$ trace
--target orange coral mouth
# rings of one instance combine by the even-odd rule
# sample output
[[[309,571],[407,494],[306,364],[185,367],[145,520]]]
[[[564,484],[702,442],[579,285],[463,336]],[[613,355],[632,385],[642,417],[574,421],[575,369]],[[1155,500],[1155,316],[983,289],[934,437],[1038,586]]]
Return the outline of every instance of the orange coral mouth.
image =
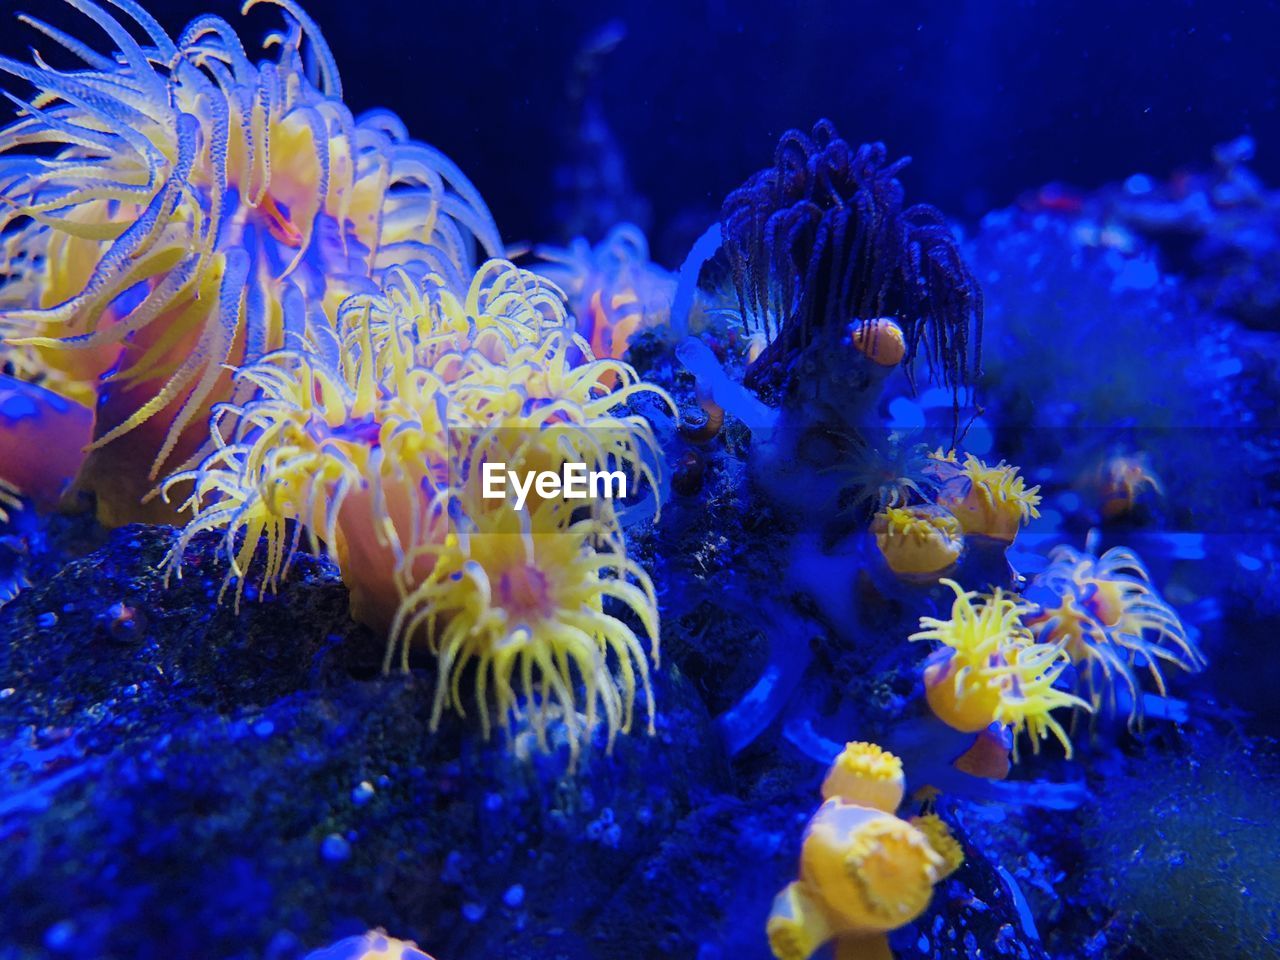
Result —
[[[272,196],[268,194],[258,203],[257,210],[264,220],[271,236],[279,242],[293,248],[301,247],[304,238],[302,234],[280,207]]]

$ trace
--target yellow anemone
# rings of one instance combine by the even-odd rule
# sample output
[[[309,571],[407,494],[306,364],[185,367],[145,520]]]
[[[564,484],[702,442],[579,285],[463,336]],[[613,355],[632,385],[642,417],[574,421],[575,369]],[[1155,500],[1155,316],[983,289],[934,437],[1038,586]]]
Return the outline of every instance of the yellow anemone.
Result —
[[[1083,700],[1053,686],[1071,661],[1061,644],[1037,643],[1020,618],[1021,605],[998,588],[986,597],[964,590],[952,580],[942,580],[955,594],[950,619],[920,618],[921,631],[910,636],[910,640],[934,640],[944,645],[928,659],[923,676],[927,700],[937,717],[961,732],[979,732],[994,722],[1013,727],[1015,757],[1018,734],[1026,729],[1037,752],[1041,740],[1053,733],[1070,757],[1072,752],[1070,739],[1051,712],[1060,707],[1090,708]]]
[[[1013,542],[1020,527],[1039,516],[1039,486],[1028,488],[1017,467],[1002,461],[992,467],[968,453],[962,463],[958,461],[954,452],[944,455],[939,451],[931,456],[931,473],[941,483],[936,503],[950,512],[960,521],[965,533],[989,538],[1008,544]]]
[[[544,749],[549,715],[563,715],[575,760],[583,733],[574,708],[579,683],[586,692],[586,730],[602,718],[612,739],[630,729],[637,686],[652,710],[646,652],[629,623],[604,610],[606,598],[631,612],[658,651],[656,602],[647,575],[626,556],[614,503],[597,499],[588,510],[557,497],[529,497],[526,508],[480,495],[479,468],[500,456],[510,467],[559,473],[564,464],[579,462],[648,481],[657,497],[662,457],[649,423],[639,416],[617,413],[624,401],[646,390],[666,398],[618,360],[593,360],[587,345],[568,330],[562,303],[510,263],[483,268],[466,297],[471,313],[462,325],[443,288],[428,281],[416,295],[398,278],[380,301],[353,302],[343,311],[334,359],[303,351],[278,351],[237,374],[255,394],[248,403],[220,405],[214,418],[215,449],[198,468],[171,478],[195,486],[184,507],[196,514],[173,550],[170,569],[177,569],[191,538],[202,530],[223,530],[238,597],[261,538],[265,538],[264,588],[276,587],[305,529],[314,550],[327,549],[352,592],[352,616],[389,633],[386,668],[408,669],[410,643],[422,639],[437,655],[440,673],[432,724],[447,708],[464,709],[459,685],[472,662],[483,730],[489,734],[491,698],[503,727],[524,699],[537,741]]]
[[[252,561],[266,537],[261,588],[274,591],[287,569],[303,529],[314,551],[326,550],[337,563],[352,594],[353,617],[385,629],[410,577],[424,573],[405,562],[409,547],[427,535],[443,531],[443,495],[449,470],[445,410],[439,401],[443,385],[427,371],[413,370],[392,390],[380,388],[366,396],[352,386],[362,381],[349,362],[337,370],[311,354],[283,350],[239,372],[238,378],[254,385],[256,397],[244,406],[222,405],[213,420],[215,449],[196,470],[175,475],[169,485],[192,483],[191,493],[181,508],[194,514],[171,553],[171,569],[181,575],[180,558],[194,536],[205,530],[224,530],[229,561],[228,584],[235,578],[237,605]]]
[[[630,732],[637,686],[644,690],[649,732],[653,732],[652,694],[645,648],[629,623],[606,610],[606,599],[615,600],[639,622],[648,636],[655,665],[658,661],[658,620],[656,596],[648,574],[626,555],[617,529],[594,516],[576,520],[564,504],[546,500],[527,513],[499,500],[496,506],[469,508],[455,530],[441,540],[418,546],[414,557],[427,555],[431,572],[406,597],[393,622],[385,667],[390,668],[398,648],[401,665],[407,667],[410,644],[422,637],[437,656],[438,671],[431,725],[436,727],[446,707],[465,714],[461,685],[466,668],[475,664],[475,696],[485,737],[491,728],[487,695],[492,692],[498,724],[507,729],[518,702],[523,701],[539,745],[546,749],[547,720],[556,715],[564,720],[573,757],[603,714],[610,748],[617,732]],[[576,686],[583,686],[586,711],[585,731],[578,728]]]
[[[37,93],[0,134],[0,149],[12,174],[0,179],[0,235],[6,235],[4,261],[18,264],[22,303],[6,295],[0,333],[18,343],[20,374],[40,377],[97,412],[92,449],[81,470],[80,486],[97,494],[100,518],[108,524],[170,517],[161,504],[140,502],[165,472],[196,462],[209,449],[205,420],[215,402],[233,398],[228,366],[239,366],[287,345],[286,332],[317,345],[342,300],[374,283],[395,263],[460,279],[469,272],[476,243],[495,254],[501,246],[479,194],[446,157],[408,138],[398,120],[386,113],[354,118],[342,102],[340,79],[323,37],[294,0],[261,0],[284,8],[288,27],[267,38],[278,59],[254,66],[229,24],[215,17],[200,18],[175,42],[131,4],[120,7],[150,39],[144,48],[114,16],[93,4],[75,5],[113,38],[119,49],[105,57],[49,29],[47,35],[87,62],[87,69],[67,71],[0,58],[0,70],[35,85]]]

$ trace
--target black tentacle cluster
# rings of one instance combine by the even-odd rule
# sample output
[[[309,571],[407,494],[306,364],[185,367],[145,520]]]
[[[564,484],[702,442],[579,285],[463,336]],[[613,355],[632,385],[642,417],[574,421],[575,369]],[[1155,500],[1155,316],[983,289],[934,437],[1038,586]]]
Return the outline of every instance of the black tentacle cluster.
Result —
[[[747,374],[757,385],[774,379],[796,352],[809,345],[820,330],[844,330],[851,321],[892,315],[904,330],[907,347],[905,368],[914,388],[913,360],[923,348],[931,377],[956,391],[971,384],[980,371],[983,304],[980,287],[964,262],[944,216],[933,206],[919,204],[904,208],[904,192],[897,175],[910,158],[888,163],[884,143],[864,144],[855,150],[839,136],[833,124],[824,118],[815,125],[811,137],[795,129],[784,134],[776,148],[774,166],[758,172],[726,197],[721,216],[724,248],[731,263],[739,302],[747,322],[766,333],[771,343]]]

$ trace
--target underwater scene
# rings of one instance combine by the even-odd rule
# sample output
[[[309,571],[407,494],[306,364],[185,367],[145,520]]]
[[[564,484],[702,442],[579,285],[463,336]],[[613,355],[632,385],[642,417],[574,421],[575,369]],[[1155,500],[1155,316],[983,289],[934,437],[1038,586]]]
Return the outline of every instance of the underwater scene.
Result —
[[[1225,960],[1280,957],[1280,150],[1272,6],[828,2],[405,3],[381,0],[0,0],[0,775],[0,960],[960,960]]]

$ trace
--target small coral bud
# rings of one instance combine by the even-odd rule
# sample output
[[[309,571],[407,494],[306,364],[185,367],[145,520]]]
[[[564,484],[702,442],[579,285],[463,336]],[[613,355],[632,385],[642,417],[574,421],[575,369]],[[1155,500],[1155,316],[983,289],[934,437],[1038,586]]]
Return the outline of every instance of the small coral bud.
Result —
[[[836,798],[846,803],[862,805],[888,813],[893,813],[901,803],[904,793],[904,779],[902,763],[898,757],[875,744],[866,742],[850,742],[837,757],[828,772],[822,786],[822,795],[825,800]]]
[[[986,537],[1007,544],[1013,543],[1020,527],[1040,515],[1037,508],[1041,500],[1038,486],[1028,489],[1017,468],[1002,461],[993,467],[971,455],[967,455],[963,463],[957,465],[947,458],[935,458],[939,476],[947,476],[936,501],[957,518],[966,534]]]
[[[885,367],[893,367],[901,363],[906,353],[906,341],[902,330],[895,321],[889,318],[856,321],[849,326],[848,339],[850,344],[876,364]]]
[[[701,398],[699,408],[681,411],[680,434],[694,443],[705,443],[715,438],[723,426],[725,412],[712,398]]]
[[[777,960],[806,960],[828,941],[834,941],[837,960],[892,960],[885,934],[917,918],[928,906],[934,884],[964,860],[958,846],[942,824],[926,818],[920,828],[892,814],[903,797],[903,766],[897,757],[874,744],[851,741],[835,759],[822,786],[825,801],[808,824],[803,841],[799,877],[775,898],[766,929],[771,949]]]

